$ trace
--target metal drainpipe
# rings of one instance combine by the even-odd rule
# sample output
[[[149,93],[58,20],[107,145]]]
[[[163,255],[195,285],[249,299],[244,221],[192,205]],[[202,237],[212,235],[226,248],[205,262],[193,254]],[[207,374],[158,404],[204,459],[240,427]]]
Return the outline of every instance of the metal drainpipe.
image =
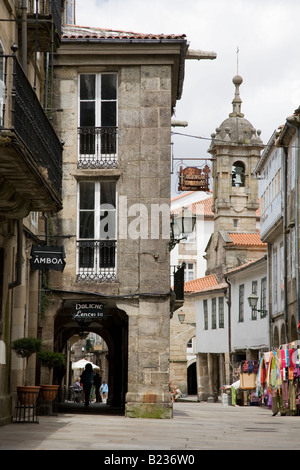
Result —
[[[20,285],[21,283],[22,278],[21,274],[22,264],[22,229],[23,225],[22,223],[22,219],[18,219],[17,224],[17,267],[16,280],[10,283],[9,282],[8,288],[11,289],[16,287]]]
[[[300,310],[299,287],[299,216],[298,212],[299,204],[298,200],[299,194],[298,182],[299,178],[298,176],[299,168],[300,149],[299,148],[299,122],[297,126],[292,124],[288,120],[290,118],[287,118],[287,126],[294,128],[296,131],[296,148],[297,150],[295,166],[295,247],[296,257],[295,255],[296,263],[296,297],[297,319],[297,326],[296,324],[298,334],[300,334],[300,330],[298,326],[300,319]]]
[[[27,0],[22,0],[22,66],[25,73],[27,76]]]

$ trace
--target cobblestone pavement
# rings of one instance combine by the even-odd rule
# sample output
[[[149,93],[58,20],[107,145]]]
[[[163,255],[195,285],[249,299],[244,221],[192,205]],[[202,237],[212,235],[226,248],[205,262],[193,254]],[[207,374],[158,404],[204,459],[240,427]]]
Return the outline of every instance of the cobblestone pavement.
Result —
[[[240,407],[224,406],[220,403],[211,404],[192,402],[174,403],[174,416],[172,420],[136,419],[125,418],[119,411],[107,413],[103,404],[101,410],[92,404],[88,409],[84,409],[83,405],[76,410],[66,409],[62,410],[55,416],[39,416],[39,423],[13,423],[0,428],[0,450],[106,450],[105,454],[110,455],[115,451],[180,451],[218,450],[298,450],[300,445],[300,416],[272,416],[272,412],[264,407]]]

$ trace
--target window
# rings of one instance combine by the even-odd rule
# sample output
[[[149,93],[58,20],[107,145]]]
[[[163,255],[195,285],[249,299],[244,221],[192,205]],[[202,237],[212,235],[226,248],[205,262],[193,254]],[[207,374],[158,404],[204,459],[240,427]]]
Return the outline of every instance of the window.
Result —
[[[79,151],[78,168],[115,168],[117,165],[117,103],[117,74],[110,74],[81,74],[79,77],[79,126],[78,130],[79,140]]]
[[[195,337],[194,337],[190,338],[190,339],[187,344],[187,354],[194,354],[195,350]]]
[[[256,295],[258,295],[258,284],[256,280],[254,281],[252,281],[252,293]],[[257,310],[252,308],[251,311],[251,320],[257,320]]]
[[[216,329],[217,327],[217,321],[216,314],[217,316],[216,307],[216,298],[212,298],[212,329]]]
[[[261,318],[262,318],[266,317],[267,313],[266,314],[267,302],[267,280],[265,276],[261,281],[261,305],[260,310],[264,310],[261,313]]]
[[[219,297],[218,301],[219,305],[218,304],[219,316],[219,328],[224,328],[224,299],[223,297]]]
[[[78,186],[78,226],[77,230],[78,234],[77,243],[77,280],[85,280],[104,281],[115,280],[116,276],[116,186],[115,182],[94,182],[80,182]]]
[[[208,330],[208,305],[207,300],[203,300],[203,305],[204,321],[204,329],[207,330]]]
[[[238,161],[233,164],[232,171],[232,186],[237,187],[244,187],[245,185],[245,166],[243,162]]]
[[[186,263],[186,265],[184,273],[184,281],[186,282],[194,279],[194,263]]]
[[[244,285],[240,285],[239,288],[239,322],[243,322],[244,320]]]
[[[74,25],[75,23],[75,6],[74,4],[75,0],[66,0],[65,13],[65,23],[68,25]]]

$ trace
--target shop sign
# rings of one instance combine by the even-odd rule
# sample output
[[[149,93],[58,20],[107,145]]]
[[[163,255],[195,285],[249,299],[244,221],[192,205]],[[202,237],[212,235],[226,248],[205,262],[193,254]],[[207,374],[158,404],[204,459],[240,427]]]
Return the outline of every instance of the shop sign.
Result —
[[[105,305],[101,303],[95,302],[79,302],[74,305],[72,314],[73,318],[74,319],[78,321],[86,320],[103,319],[105,316]]]
[[[50,270],[63,271],[66,263],[64,262],[65,254],[64,247],[62,246],[57,247],[47,246],[32,245],[31,252],[31,258],[30,260],[31,270]]]
[[[209,191],[209,183],[210,167],[207,165],[205,165],[204,168],[190,167],[185,167],[187,168],[180,167],[179,176],[179,180],[178,191]]]

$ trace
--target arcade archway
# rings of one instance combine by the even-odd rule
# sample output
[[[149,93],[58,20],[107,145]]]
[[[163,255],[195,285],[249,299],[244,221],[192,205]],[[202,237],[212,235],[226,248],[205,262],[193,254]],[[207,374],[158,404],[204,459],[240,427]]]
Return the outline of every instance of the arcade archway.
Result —
[[[105,342],[107,346],[108,377],[109,393],[108,406],[125,409],[125,396],[127,391],[128,373],[128,318],[126,313],[116,307],[113,303],[105,302],[105,314],[101,318],[96,317],[80,322],[74,319],[74,304],[79,301],[73,299],[64,301],[62,306],[56,315],[54,323],[54,350],[64,352],[67,358],[66,370],[62,373],[56,372],[62,376],[56,376],[56,381],[60,383],[64,387],[69,387],[71,378],[70,370],[71,366],[71,360],[70,351],[68,351],[69,341],[75,335],[92,332],[101,337]],[[81,299],[79,303],[84,304],[85,301]]]

